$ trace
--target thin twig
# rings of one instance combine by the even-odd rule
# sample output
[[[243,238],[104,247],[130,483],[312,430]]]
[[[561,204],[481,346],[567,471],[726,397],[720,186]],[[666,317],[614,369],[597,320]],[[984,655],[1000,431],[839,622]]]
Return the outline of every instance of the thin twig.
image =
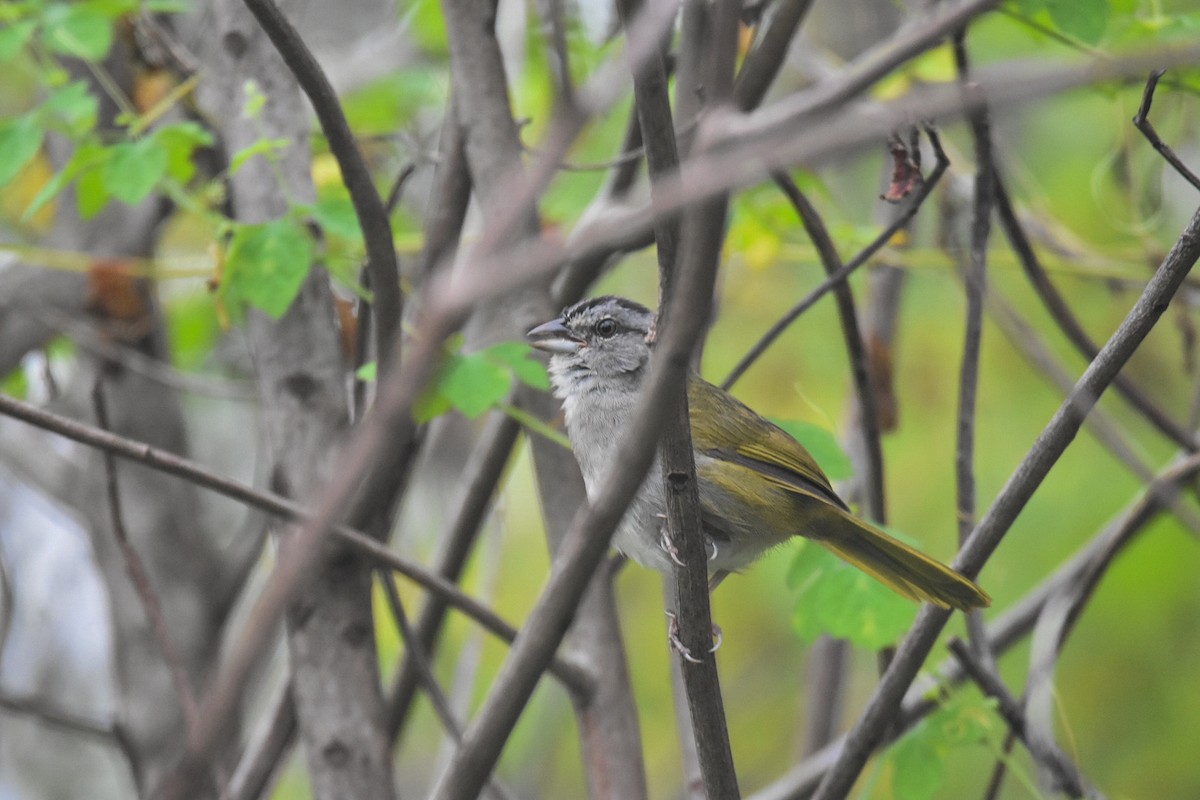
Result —
[[[380,374],[385,373],[399,353],[394,346],[402,315],[402,296],[399,285],[399,274],[392,231],[385,208],[349,126],[336,93],[322,69],[296,30],[271,0],[244,0],[245,4],[265,31],[312,104],[333,155],[337,162],[363,233],[376,308],[376,345]]]
[[[71,732],[121,746],[118,741],[116,724],[111,721],[104,721],[56,708],[42,698],[17,696],[4,692],[0,692],[0,709],[13,713],[33,717],[49,725]]]
[[[129,539],[124,520],[115,456],[105,449],[102,454],[105,469],[106,489],[112,533],[123,558],[133,587],[146,614],[148,626],[161,651],[177,695],[188,735],[193,735],[198,726],[198,711],[195,694],[182,657],[174,641],[164,615],[161,602],[154,588],[144,563]],[[110,427],[103,387],[103,370],[97,377],[92,392],[92,401],[99,429],[106,430]],[[221,779],[221,792],[225,791],[225,781]]]
[[[1099,349],[1097,345],[1087,333],[1063,296],[1050,280],[1018,218],[1001,175],[996,173],[993,181],[998,219],[1013,251],[1036,292],[1052,318],[1078,351],[1087,359],[1094,359]],[[1113,389],[1160,431],[1178,445],[1193,452],[1198,446],[1197,438],[1177,422],[1134,382],[1127,376],[1119,374],[1113,384]]]
[[[674,571],[674,610],[681,648],[680,665],[701,777],[709,797],[737,798],[738,789],[715,658],[711,651],[712,624],[708,585],[708,561],[703,532],[684,380],[673,386],[660,440],[661,475],[649,479],[663,481],[668,533],[684,564]],[[674,324],[669,314],[696,315],[688,321],[697,328],[706,323],[711,302],[711,282],[706,293],[678,286],[676,281],[685,268],[679,258],[707,259],[710,263],[688,265],[691,274],[715,276],[726,205],[722,198],[684,215],[689,236],[708,239],[706,247],[696,247],[692,241],[681,247],[680,221],[670,216],[654,226],[659,272],[659,316],[655,326],[664,327]],[[671,108],[666,68],[662,57],[650,57],[633,73],[634,90],[653,198],[662,177],[678,169],[679,153]],[[686,36],[681,55],[681,82],[686,79],[687,67],[695,66],[693,46],[709,55],[734,41],[692,42]],[[627,0],[617,3],[624,24],[629,27],[635,3]],[[682,306],[677,300],[685,291],[701,299],[693,306]],[[709,13],[704,5],[690,2],[684,13]],[[714,37],[728,32],[722,25],[714,24]],[[692,74],[692,80],[704,83],[702,76]]]
[[[587,507],[577,516],[556,558],[546,585],[475,719],[466,731],[463,744],[442,775],[432,796],[438,800],[475,797],[498,759],[503,745],[530,697],[540,675],[563,638],[590,579],[605,556],[613,531],[650,467],[670,388],[682,384],[689,355],[701,332],[702,322],[681,313],[661,332],[647,380],[627,430],[617,448],[616,462],[624,467],[613,471]],[[684,308],[702,308],[713,278],[688,274],[689,259],[680,260],[684,272],[679,276],[680,296],[673,299]]]
[[[78,442],[178,477],[234,500],[294,522],[304,522],[311,518],[311,512],[295,502],[276,494],[254,488],[211,471],[194,462],[159,449],[43,410],[0,393],[0,413]],[[380,566],[392,569],[421,586],[446,604],[462,612],[502,639],[510,642],[516,637],[516,629],[450,581],[399,555],[360,531],[341,525],[333,525],[332,532],[341,540]],[[587,691],[590,679],[576,667],[557,661],[551,671],[574,691]]]
[[[439,537],[440,551],[434,573],[451,585],[460,578],[492,497],[517,439],[520,427],[510,417],[497,415],[489,422],[467,460],[468,468],[453,506],[457,511],[448,528]],[[398,739],[415,697],[419,677],[416,665],[407,653],[393,674],[385,713],[388,733],[394,741]],[[448,605],[436,595],[432,595],[421,610],[416,627],[416,640],[426,654],[435,652]]]
[[[813,0],[778,0],[769,4],[764,16],[756,27],[754,41],[742,64],[734,86],[734,103],[740,110],[747,111],[760,105],[763,98],[777,75],[789,52],[797,30],[813,4]]]
[[[975,173],[969,246],[963,276],[966,293],[966,314],[963,353],[960,372],[957,413],[955,462],[958,541],[961,548],[975,526],[976,509],[975,452],[975,433],[987,266],[987,249],[990,236],[993,201],[992,183],[995,170],[992,149],[990,116],[985,102],[981,102],[967,114],[975,151]],[[992,669],[994,660],[987,651],[982,609],[972,609],[967,615],[968,636],[977,656]],[[953,49],[959,80],[967,92],[971,87],[964,29],[953,35]]]
[[[1000,294],[994,291],[987,294],[986,307],[993,321],[1003,331],[1009,341],[1064,395],[1070,391],[1074,380],[1037,336],[1029,322]],[[1097,407],[1087,418],[1086,424],[1095,438],[1142,483],[1149,483],[1155,479],[1154,470],[1137,452],[1127,435],[1104,409]],[[1171,512],[1195,535],[1200,536],[1200,516],[1194,508],[1180,500],[1171,504]]]
[[[829,276],[767,331],[737,364],[721,384],[722,388],[729,389],[782,333],[800,316],[837,285],[847,280],[852,273],[864,264],[911,221],[944,173],[949,163],[936,131],[926,126],[925,131],[938,159],[932,171],[909,201],[907,206],[872,242],[834,274]]]
[[[273,777],[278,774],[284,757],[295,742],[297,730],[295,707],[292,696],[292,685],[290,678],[274,690],[274,694],[267,704],[267,709],[261,713],[255,730],[246,745],[230,778],[229,785],[229,800],[257,800],[267,796]]]
[[[456,745],[461,745],[463,725],[457,718],[449,700],[439,684],[429,659],[421,646],[409,621],[393,576],[389,573],[381,571],[378,576],[383,586],[386,600],[401,639],[419,673],[422,685],[444,729]],[[510,794],[494,777],[489,780],[487,791],[498,800],[508,800]]]
[[[1148,118],[1157,85],[1167,70],[1159,68],[1152,71],[1148,78],[1144,89],[1142,101],[1137,112],[1133,118],[1133,124],[1137,128],[1160,155],[1186,180],[1196,189],[1200,189],[1200,179],[1179,158],[1170,146],[1163,141]]]
[[[1195,214],[1126,318],[1076,384],[968,540],[953,565],[967,577],[976,576],[1047,474],[1074,438],[1088,412],[1160,318],[1200,254],[1200,211]],[[924,607],[859,720],[846,739],[845,746],[815,795],[822,800],[846,796],[887,726],[893,721],[905,691],[912,683],[950,615],[947,610]]]
[[[848,283],[843,281],[836,285],[833,290],[838,309],[857,399],[859,404],[861,429],[866,454],[865,499],[870,518],[881,525],[886,523],[886,502],[884,488],[882,444],[877,400],[871,380],[866,350],[859,324],[852,291]],[[787,173],[775,172],[771,177],[791,202],[816,250],[827,275],[834,276],[844,267],[835,245],[819,213]]]
[[[968,646],[960,638],[952,637],[947,646],[965,672],[985,694],[997,701],[997,710],[1013,734],[1028,746],[1025,716],[1020,704],[990,667],[985,666]],[[1084,794],[1082,777],[1078,769],[1065,755],[1056,749],[1053,757],[1047,757],[1049,753],[1037,752],[1030,748],[1038,762],[1054,772],[1064,790],[1072,797],[1080,797]]]

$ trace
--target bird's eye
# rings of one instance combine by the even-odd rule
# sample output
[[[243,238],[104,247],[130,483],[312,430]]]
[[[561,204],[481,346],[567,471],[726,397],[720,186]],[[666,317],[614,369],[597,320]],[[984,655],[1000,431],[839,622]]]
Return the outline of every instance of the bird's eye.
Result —
[[[617,323],[611,318],[605,318],[596,323],[595,328],[596,334],[603,338],[611,338],[617,333]]]

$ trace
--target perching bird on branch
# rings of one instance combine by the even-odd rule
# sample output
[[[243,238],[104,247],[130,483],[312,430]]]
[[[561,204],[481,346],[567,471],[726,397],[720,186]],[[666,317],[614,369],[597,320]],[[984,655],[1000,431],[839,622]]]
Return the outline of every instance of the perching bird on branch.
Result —
[[[791,436],[718,387],[692,375],[688,384],[688,399],[704,535],[711,555],[709,564],[713,586],[727,573],[743,568],[767,550],[799,535],[813,540],[902,595],[948,608],[966,609],[989,606],[991,598],[974,583],[953,570],[852,515],[810,453]],[[612,465],[621,433],[630,420],[648,369],[651,347],[648,338],[655,315],[648,309],[625,298],[607,296],[581,302],[566,309],[561,316],[528,332],[530,344],[552,354],[549,371],[554,390],[563,403],[567,430],[589,494],[595,496]],[[666,499],[658,468],[654,467],[636,494],[613,537],[617,549],[644,566],[667,572],[676,557],[665,533]]]

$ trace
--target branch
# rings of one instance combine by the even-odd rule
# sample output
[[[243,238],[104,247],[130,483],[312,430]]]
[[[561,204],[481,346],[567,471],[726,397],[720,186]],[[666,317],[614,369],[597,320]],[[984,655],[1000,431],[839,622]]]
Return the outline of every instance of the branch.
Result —
[[[437,557],[436,575],[451,585],[460,577],[520,430],[518,424],[507,416],[495,416],[488,424],[467,460],[468,468],[453,506],[457,511],[448,529],[439,536],[441,551]],[[393,675],[386,713],[387,730],[393,742],[398,739],[414,698],[419,676],[411,656],[406,654]],[[448,604],[436,594],[428,598],[419,616],[416,628],[417,641],[428,654],[435,651]]]
[[[958,398],[955,463],[956,471],[956,501],[958,540],[961,548],[976,524],[976,484],[974,471],[976,412],[986,284],[987,251],[991,228],[994,164],[992,149],[990,116],[986,104],[981,102],[968,113],[976,160],[969,250],[963,276],[966,292],[966,319]],[[992,657],[986,652],[982,610],[974,609],[967,614],[968,635],[976,654],[992,667]],[[971,90],[964,29],[953,36],[953,47],[959,80],[965,92]]]
[[[1196,189],[1200,189],[1200,179],[1180,160],[1171,147],[1163,141],[1148,118],[1154,94],[1159,81],[1167,70],[1159,68],[1152,71],[1148,77],[1139,109],[1133,119],[1133,123],[1160,155],[1186,180]]]
[[[653,358],[649,378],[617,452],[616,462],[624,467],[613,472],[588,507],[577,516],[554,563],[546,585],[492,687],[478,715],[466,731],[463,744],[439,780],[432,797],[438,800],[475,797],[493,768],[504,743],[563,636],[590,580],[607,552],[611,536],[653,461],[655,439],[666,410],[668,392],[683,381],[689,354],[700,333],[700,325],[683,314],[665,328]],[[702,300],[689,296],[701,276],[680,275],[681,297],[685,307],[696,307]]]
[[[1090,365],[969,538],[954,565],[963,575],[974,577],[994,551],[1026,503],[1076,435],[1086,415],[1165,310],[1200,253],[1200,212],[1196,213],[1124,321]],[[844,748],[815,795],[826,800],[846,796],[887,725],[893,720],[905,690],[911,684],[951,613],[925,606],[859,720],[848,736]]]
[[[382,571],[379,576],[384,589],[387,602],[401,639],[418,672],[421,683],[444,729],[455,744],[462,745],[462,724],[457,718],[449,700],[438,682],[426,653],[421,646],[409,621],[392,575]],[[509,794],[493,778],[486,789],[499,800],[508,800]]]
[[[993,320],[1005,334],[1009,341],[1058,389],[1065,395],[1073,387],[1074,380],[1038,338],[1031,326],[1002,295],[994,292],[987,297],[987,309]],[[1137,453],[1132,442],[1103,409],[1095,408],[1085,422],[1095,438],[1142,483],[1149,483],[1156,479],[1154,471]],[[1172,504],[1171,511],[1195,535],[1200,536],[1200,515],[1189,505],[1181,501]]]
[[[612,243],[628,241],[651,229],[656,220],[700,199],[753,183],[772,170],[853,152],[916,120],[960,117],[974,100],[962,97],[960,88],[942,85],[917,88],[903,99],[882,104],[862,103],[831,110],[826,117],[804,121],[802,127],[775,124],[764,116],[768,109],[749,115],[718,114],[705,122],[714,147],[689,159],[687,185],[677,174],[663,184],[661,194],[650,206],[621,209],[589,221],[564,244],[546,236],[505,249],[480,248],[469,273],[496,277],[472,284],[452,276],[441,276],[429,293],[448,309],[460,312],[497,291],[516,286],[553,272],[572,259],[586,259],[611,250]],[[980,72],[976,81],[987,94],[993,111],[1096,82],[1117,79],[1145,69],[1147,63],[1186,63],[1200,59],[1200,43],[1180,47],[1162,46],[1120,58],[1031,69],[1008,62]]]
[[[195,694],[181,655],[175,643],[165,619],[162,604],[153,586],[146,566],[130,541],[124,521],[115,458],[111,451],[102,451],[105,474],[105,481],[111,528],[119,550],[125,562],[130,581],[146,615],[148,627],[160,649],[167,666],[180,705],[188,736],[192,735],[198,727],[198,712]],[[110,424],[103,389],[103,366],[97,375],[92,392],[93,407],[100,430],[107,430]],[[214,770],[219,789],[227,782],[217,766]]]
[[[994,188],[998,218],[1013,251],[1036,292],[1053,319],[1069,340],[1084,357],[1090,360],[1095,358],[1099,348],[1085,330],[1065,299],[1049,278],[1019,220],[1001,176],[997,173],[994,177]],[[1122,397],[1163,434],[1180,446],[1190,451],[1196,450],[1198,443],[1195,436],[1173,419],[1154,400],[1126,375],[1118,375],[1114,381],[1114,388]]]
[[[755,31],[755,36],[751,48],[745,57],[734,85],[734,103],[740,111],[748,111],[759,105],[783,64],[799,26],[813,4],[813,0],[777,0],[769,5]]]
[[[1034,627],[1051,598],[1069,586],[1078,585],[1080,578],[1111,545],[1111,531],[1125,525],[1146,497],[1154,497],[1166,505],[1200,469],[1200,457],[1194,456],[1160,474],[1151,481],[1133,508],[1108,525],[1052,574],[987,626],[988,650],[998,655],[1003,654],[1022,641]],[[833,765],[845,745],[845,735],[794,767],[786,774],[752,796],[749,800],[782,800],[809,797]],[[936,698],[939,687],[961,683],[967,677],[956,659],[950,658],[931,671],[936,677],[923,678],[912,685],[905,695],[899,724],[889,729],[889,734],[899,735],[939,706]],[[1122,538],[1114,556],[1120,553],[1132,541],[1131,537]],[[1146,528],[1134,528],[1135,534]]]
[[[312,104],[333,155],[338,164],[364,236],[376,312],[376,346],[381,376],[389,369],[394,357],[398,362],[399,353],[392,350],[402,315],[402,299],[393,236],[387,212],[355,141],[335,91],[320,66],[295,29],[271,0],[243,0],[274,45]]]
[[[997,701],[997,710],[1008,725],[1012,733],[1024,743],[1041,766],[1052,771],[1059,780],[1059,786],[1072,797],[1083,797],[1083,781],[1077,766],[1070,762],[1069,758],[1056,748],[1051,752],[1031,748],[1027,735],[1025,716],[1020,704],[990,667],[984,665],[960,638],[954,637],[948,642],[948,647],[965,672],[985,694]]]
[[[229,781],[228,800],[257,800],[266,796],[273,778],[278,772],[284,757],[296,740],[297,724],[291,681],[289,677],[275,692],[262,713],[256,729],[246,744]]]
[[[926,133],[935,152],[937,161],[932,171],[909,201],[905,208],[872,242],[853,258],[824,281],[791,309],[765,333],[738,363],[721,384],[722,388],[729,389],[783,332],[801,315],[833,288],[847,280],[852,273],[864,264],[876,253],[889,243],[895,234],[909,224],[944,173],[949,163],[936,132],[931,128],[926,128]]]
[[[860,412],[861,433],[865,446],[866,461],[865,494],[869,517],[880,524],[886,524],[886,504],[883,476],[883,459],[878,406],[869,371],[866,350],[860,329],[852,291],[848,283],[843,281],[833,286]],[[786,172],[774,172],[772,178],[791,202],[816,250],[827,275],[831,277],[840,273],[844,267],[834,243],[817,210]]]

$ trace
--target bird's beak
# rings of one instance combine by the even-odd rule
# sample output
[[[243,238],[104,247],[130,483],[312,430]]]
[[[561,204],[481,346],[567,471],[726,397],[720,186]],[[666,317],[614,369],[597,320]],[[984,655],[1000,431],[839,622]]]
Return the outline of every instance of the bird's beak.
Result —
[[[584,341],[572,333],[560,318],[535,327],[526,334],[526,338],[533,347],[551,353],[575,353],[584,346]]]

